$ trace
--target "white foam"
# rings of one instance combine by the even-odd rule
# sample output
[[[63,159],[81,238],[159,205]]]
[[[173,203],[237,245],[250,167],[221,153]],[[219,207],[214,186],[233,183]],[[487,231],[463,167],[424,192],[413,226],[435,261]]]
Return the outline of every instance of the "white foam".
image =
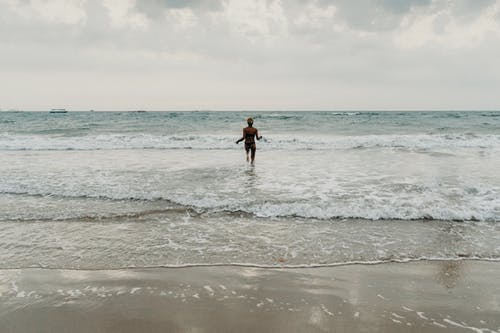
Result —
[[[130,290],[130,294],[134,294],[138,291],[142,289],[141,287],[135,287]]]
[[[226,154],[222,154],[223,163],[215,164],[213,155],[198,152],[190,155],[200,158],[198,164],[184,166],[181,154],[154,151],[146,154],[141,151],[136,153],[117,153],[121,163],[114,163],[110,152],[91,153],[96,159],[80,163],[89,156],[82,151],[67,156],[63,153],[37,153],[37,159],[21,154],[11,154],[1,161],[0,193],[24,194],[47,196],[39,201],[2,196],[0,219],[28,219],[37,212],[37,218],[62,219],[78,216],[96,217],[114,215],[135,211],[135,205],[140,211],[145,204],[133,200],[128,204],[113,201],[134,199],[149,201],[152,211],[159,207],[151,202],[160,199],[200,211],[219,212],[245,212],[260,217],[296,217],[326,219],[336,218],[393,219],[413,220],[420,219],[500,221],[500,182],[496,167],[499,158],[481,159],[474,155],[465,160],[459,156],[445,161],[439,157],[431,158],[398,153],[381,155],[385,164],[370,165],[370,154],[355,154],[297,152],[286,161],[287,153],[276,153],[266,160],[267,165],[252,174],[227,162]],[[89,202],[75,200],[93,197],[95,209],[88,209]],[[169,158],[182,166],[164,163]],[[71,203],[65,203],[64,198],[74,198]],[[255,189],[249,192],[247,182]],[[46,209],[39,209],[42,200]],[[408,158],[399,167],[402,158]],[[411,165],[415,170],[406,170]]]
[[[228,212],[247,212],[259,217],[295,216],[310,218],[419,219],[500,221],[500,179],[497,172],[500,154],[485,153],[474,149],[467,152],[467,147],[491,146],[500,148],[500,135],[423,135],[379,135],[343,137],[303,136],[292,145],[293,137],[283,135],[269,138],[269,142],[262,145],[273,151],[263,156],[254,172],[241,166],[242,156],[233,151],[204,151],[188,152],[184,150],[159,151],[155,150],[71,152],[18,152],[5,154],[0,162],[0,193],[22,193],[48,196],[148,200],[165,199],[199,211]],[[116,142],[130,143],[145,141],[199,143],[201,147],[223,147],[242,150],[230,138],[213,136],[155,137],[143,135],[122,136],[109,134],[100,140],[111,149]],[[441,147],[451,156],[403,151],[397,149],[332,151],[320,150],[361,146],[366,147]],[[54,138],[61,149],[74,144],[74,150],[101,143],[85,138]],[[1,216],[22,216],[37,209],[15,209],[16,205],[4,205]],[[272,149],[292,149],[309,146],[321,151],[280,151]],[[57,215],[64,218],[78,211],[74,209]],[[46,144],[51,138],[39,137]],[[43,143],[39,148],[51,148]],[[32,144],[28,137],[24,144]],[[213,142],[227,142],[220,146]],[[4,141],[0,137],[0,150]],[[92,212],[86,216],[99,215]],[[453,145],[463,147],[456,150]]]
[[[405,317],[397,314],[393,312],[392,314],[391,312],[391,315],[399,319],[405,319]]]
[[[435,321],[433,321],[433,325],[443,328],[447,328],[448,327]]]
[[[416,312],[418,317],[420,317],[420,318],[425,320],[429,320],[429,318],[425,316],[424,312],[417,312],[419,311]]]
[[[335,316],[334,313],[333,313],[327,309],[325,305],[323,304],[319,305],[321,306],[322,311],[328,315],[333,317]]]
[[[474,332],[481,333],[486,333],[490,332],[492,333],[496,331],[490,329],[484,328],[478,328],[470,326],[469,326],[466,324],[461,324],[449,319],[445,318],[443,321],[451,325],[462,328],[470,330]]]
[[[417,150],[471,148],[500,149],[500,135],[488,134],[410,134],[341,136],[309,135],[301,133],[300,135],[278,134],[265,136],[259,145],[259,149],[270,150],[321,150],[373,148],[393,148]],[[77,137],[66,137],[58,136],[13,134],[3,133],[0,137],[0,150],[99,150],[122,149],[222,149],[242,149],[240,145],[234,144],[235,136],[225,135],[178,135],[128,134],[124,133],[106,134]]]
[[[210,287],[212,286],[206,285],[203,288],[211,295],[209,296],[213,296],[214,294],[214,290]]]

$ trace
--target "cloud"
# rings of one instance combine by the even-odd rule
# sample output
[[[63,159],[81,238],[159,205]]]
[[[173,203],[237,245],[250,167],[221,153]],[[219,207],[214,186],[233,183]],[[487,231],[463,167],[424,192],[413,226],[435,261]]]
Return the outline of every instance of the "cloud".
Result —
[[[406,14],[415,8],[424,7],[431,5],[431,0],[360,0],[356,1],[344,0],[320,0],[316,3],[321,6],[334,6],[338,14],[337,18],[351,28],[356,29],[369,31],[380,30],[390,30],[397,27],[402,16]]]
[[[360,0],[356,1],[344,0],[310,0],[305,2],[320,8],[326,9],[333,7],[336,13],[335,20],[342,23],[348,28],[367,32],[388,31],[398,30],[401,23],[408,15],[412,16],[427,15],[435,13],[444,10],[449,11],[454,18],[463,22],[477,18],[486,10],[498,2],[495,0],[479,0],[475,1],[465,0],[456,0],[452,1],[442,0]]]
[[[431,11],[427,11],[422,13],[414,13],[405,17],[401,23],[401,28],[395,37],[395,41],[397,46],[412,48],[421,47],[428,44],[433,44],[439,48],[473,48],[480,45],[492,37],[500,37],[500,27],[496,19],[496,15],[500,12],[500,2],[488,1],[479,1],[473,5],[460,1],[456,1],[447,6],[440,6]]]
[[[222,8],[223,0],[143,0],[135,2],[137,7],[139,8],[143,6],[170,8],[204,8],[210,10],[218,10]]]
[[[223,10],[224,6],[224,2],[221,0],[141,0],[135,2],[135,9],[140,12],[146,14],[148,17],[158,19],[156,18],[161,18],[165,11],[171,9],[189,9],[193,11],[218,11]]]
[[[500,102],[493,88],[500,84],[500,70],[496,64],[500,54],[500,0],[416,0],[410,1],[368,0],[207,0],[170,1],[150,0],[0,0],[0,69],[4,83],[0,92],[0,103],[39,105],[63,98],[60,91],[65,91],[63,105],[82,105],[93,98],[106,107],[136,105],[146,101],[154,108],[173,106],[180,108],[276,108],[404,108],[463,107],[467,105],[500,106]],[[109,100],[105,99],[106,92],[115,96]],[[44,84],[43,93],[35,84]]]

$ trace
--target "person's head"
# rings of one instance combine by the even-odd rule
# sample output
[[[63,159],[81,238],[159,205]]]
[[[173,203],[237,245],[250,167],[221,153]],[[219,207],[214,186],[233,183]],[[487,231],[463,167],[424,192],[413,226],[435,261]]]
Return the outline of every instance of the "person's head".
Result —
[[[248,126],[252,126],[253,124],[253,120],[250,116],[247,120],[247,122]]]

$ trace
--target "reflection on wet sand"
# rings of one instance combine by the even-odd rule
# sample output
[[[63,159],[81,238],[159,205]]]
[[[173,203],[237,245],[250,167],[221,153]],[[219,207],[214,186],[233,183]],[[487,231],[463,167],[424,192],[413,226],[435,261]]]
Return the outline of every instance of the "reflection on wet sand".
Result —
[[[205,267],[96,271],[27,269],[0,271],[0,326],[3,332],[57,332],[61,331],[82,332],[189,332],[193,331],[214,332],[344,332],[455,332],[462,329],[479,332],[497,332],[499,327],[500,273],[499,263],[472,261],[449,261],[445,262],[417,262],[402,264],[358,265],[302,269],[269,269],[245,267]]]

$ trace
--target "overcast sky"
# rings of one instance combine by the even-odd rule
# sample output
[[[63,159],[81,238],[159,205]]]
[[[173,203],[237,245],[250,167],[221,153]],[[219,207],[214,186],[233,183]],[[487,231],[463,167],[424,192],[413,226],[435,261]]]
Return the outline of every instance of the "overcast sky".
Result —
[[[500,109],[500,0],[177,0],[0,0],[0,109],[43,110],[62,107],[74,110],[192,110],[201,109],[224,110],[278,110],[469,109]]]

